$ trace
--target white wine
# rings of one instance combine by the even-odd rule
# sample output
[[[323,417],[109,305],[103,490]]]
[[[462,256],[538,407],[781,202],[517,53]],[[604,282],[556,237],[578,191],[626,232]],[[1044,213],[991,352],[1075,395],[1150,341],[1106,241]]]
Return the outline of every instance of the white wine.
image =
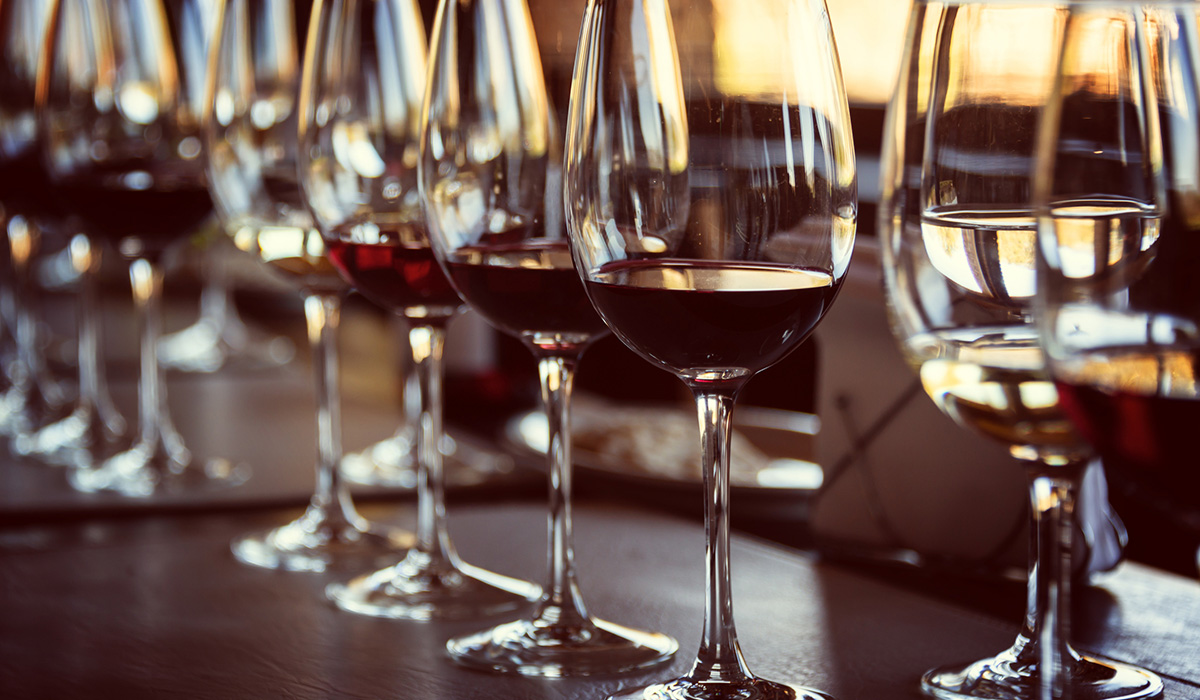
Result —
[[[907,358],[918,370],[924,389],[941,410],[961,425],[978,431],[1011,447],[1035,449],[1044,454],[1071,454],[1082,451],[1079,437],[1060,409],[1057,389],[1046,373],[1044,356],[1031,325],[1012,325],[942,330],[917,335],[907,341],[904,348]]]
[[[1030,209],[983,209],[952,206],[943,206],[928,209],[921,218],[921,231],[926,255],[932,266],[955,285],[967,292],[990,299],[1009,300],[1027,300],[1033,296],[1034,286],[1036,239],[1036,218]]]

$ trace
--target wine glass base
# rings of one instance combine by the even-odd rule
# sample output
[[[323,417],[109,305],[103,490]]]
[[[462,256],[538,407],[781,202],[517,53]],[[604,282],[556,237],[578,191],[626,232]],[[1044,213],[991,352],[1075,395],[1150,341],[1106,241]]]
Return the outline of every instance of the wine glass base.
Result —
[[[529,604],[541,595],[541,588],[534,584],[507,577],[466,564],[434,560],[417,550],[411,550],[408,556],[397,564],[354,579],[344,584],[332,584],[326,588],[326,594],[340,609],[359,614],[389,618],[419,620],[453,620],[472,619],[511,612]]]
[[[416,489],[417,473],[413,455],[415,437],[405,430],[360,451],[344,456],[339,467],[344,479],[356,485]],[[473,486],[482,483],[492,476],[512,471],[513,463],[509,456],[471,445],[469,441],[444,435],[442,443],[444,483],[449,487]]]
[[[12,449],[19,456],[36,458],[49,465],[76,468],[89,468],[104,450],[111,450],[124,427],[117,429],[103,423],[96,413],[85,408],[77,408],[65,418],[50,424],[30,435],[20,435],[12,441]]]
[[[531,619],[506,623],[485,631],[447,641],[446,647],[451,658],[462,665],[480,670],[553,678],[619,674],[658,665],[669,660],[678,648],[677,641],[666,635],[636,630],[601,620],[589,620],[582,624],[550,624]]]
[[[397,555],[415,544],[413,536],[409,533],[366,523],[341,523],[334,525],[322,521],[319,514],[314,517],[307,513],[301,518],[274,529],[242,535],[232,542],[231,549],[236,559],[245,564],[264,568],[289,571],[322,572],[332,569],[362,569],[377,566],[389,559],[394,560]]]
[[[73,488],[85,493],[113,492],[132,497],[149,497],[165,494],[182,494],[234,487],[245,482],[249,476],[249,467],[220,459],[212,459],[201,465],[180,462],[168,457],[162,452],[136,446],[106,460],[97,466],[71,469],[68,473],[68,479]]]
[[[992,658],[981,660],[964,667],[943,667],[929,671],[922,677],[921,686],[926,695],[943,700],[985,699],[990,700],[1021,700],[1040,696],[1040,676],[1033,667],[1016,663],[1012,654],[1007,652]],[[1130,700],[1161,697],[1163,689],[1162,681],[1153,673],[1122,663],[1082,656],[1070,669],[1068,681],[1072,700]]]
[[[749,678],[733,681],[698,680],[686,677],[633,689],[623,690],[609,696],[606,700],[832,700],[831,696],[821,692],[796,685],[756,678]]]
[[[158,343],[159,362],[167,369],[190,373],[213,373],[232,365],[247,369],[261,369],[287,365],[295,357],[295,348],[291,340],[282,336],[272,336],[260,331],[252,332],[237,322],[237,329],[233,332],[219,327],[217,323],[207,319],[201,319],[191,326],[162,337]]]

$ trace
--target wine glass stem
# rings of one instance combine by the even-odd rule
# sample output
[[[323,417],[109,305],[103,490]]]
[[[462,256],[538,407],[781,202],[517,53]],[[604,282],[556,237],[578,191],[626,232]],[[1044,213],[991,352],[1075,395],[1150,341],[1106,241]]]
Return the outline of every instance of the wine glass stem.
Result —
[[[17,373],[14,383],[27,405],[39,409],[51,401],[51,397],[42,393],[47,387],[43,385],[45,379],[37,335],[37,320],[34,309],[36,295],[33,285],[33,261],[40,245],[40,232],[35,224],[22,216],[14,216],[7,221],[7,235],[10,248],[14,277],[13,288],[16,312],[14,336],[17,350]]]
[[[144,448],[158,451],[165,447],[162,443],[164,423],[167,415],[167,403],[165,389],[165,373],[158,357],[158,342],[162,328],[162,299],[163,275],[160,268],[145,258],[140,258],[132,261],[129,271],[135,306],[141,326],[139,397],[139,430],[140,442]]]
[[[698,655],[690,675],[692,679],[700,681],[733,681],[750,677],[738,643],[733,619],[730,562],[729,476],[730,472],[729,449],[734,392],[715,392],[704,387],[694,389],[702,441],[702,463],[705,499],[704,509],[706,538],[706,575],[704,627]]]
[[[320,511],[325,522],[339,521],[348,525],[357,517],[338,467],[342,456],[338,350],[337,335],[340,319],[341,298],[335,294],[310,294],[305,297],[304,306],[308,337],[312,353],[316,385],[318,458],[316,468],[316,487],[311,504]]]
[[[443,431],[443,401],[442,390],[445,329],[443,325],[414,325],[409,328],[409,341],[413,366],[418,378],[420,409],[416,425],[418,516],[415,549],[432,565],[444,563],[452,566],[457,560],[445,527],[444,478],[442,453],[440,448]]]
[[[71,241],[69,250],[72,264],[79,275],[79,284],[77,330],[79,338],[77,352],[79,379],[79,406],[89,414],[87,444],[93,446],[112,441],[125,432],[125,421],[108,398],[102,352],[98,281],[97,277],[100,266],[100,252],[84,234],[76,234]]]
[[[1017,653],[1018,665],[1035,664],[1039,670],[1039,700],[1064,697],[1070,668],[1078,657],[1070,645],[1070,592],[1074,527],[1075,497],[1084,462],[1074,462],[1064,465],[1048,465],[1035,461],[1026,463],[1033,520],[1026,615],[1022,631],[1014,648]]]
[[[556,623],[571,626],[585,624],[588,618],[577,583],[573,554],[572,508],[572,469],[570,423],[570,402],[578,354],[539,355],[538,364],[542,399],[548,426],[548,460],[550,483],[548,527],[549,556],[548,565],[550,581],[538,606],[536,618],[553,619]]]

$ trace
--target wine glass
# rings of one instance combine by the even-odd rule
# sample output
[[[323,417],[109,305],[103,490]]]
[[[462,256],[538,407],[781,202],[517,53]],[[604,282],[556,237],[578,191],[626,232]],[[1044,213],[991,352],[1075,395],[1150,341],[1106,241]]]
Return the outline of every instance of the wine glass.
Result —
[[[1200,350],[1200,316],[1195,289],[1197,260],[1195,195],[1200,176],[1200,150],[1195,127],[1200,88],[1197,83],[1200,7],[1186,2],[1154,2],[1139,4],[1099,3],[1094,7],[1071,3],[1057,81],[1041,128],[1035,184],[1041,258],[1037,324],[1065,412],[1102,457],[1114,479],[1137,486],[1138,494],[1187,531],[1200,533],[1200,489],[1194,469],[1195,449],[1190,438],[1200,402],[1200,388],[1196,383],[1196,359]]]
[[[140,356],[138,438],[132,447],[101,462],[70,471],[71,484],[85,492],[108,490],[142,498],[156,493],[239,483],[247,474],[223,459],[194,460],[168,415],[163,369],[156,356],[161,324],[162,258],[170,247],[197,232],[212,214],[212,202],[206,187],[199,127],[200,104],[194,100],[205,71],[207,39],[203,0],[171,2],[60,0],[53,11],[38,88],[38,110],[45,166],[62,202],[82,221],[92,239],[109,244],[130,260],[129,272],[140,329]]]
[[[13,305],[10,327],[15,353],[9,372],[11,384],[0,401],[0,432],[16,440],[27,441],[36,430],[57,419],[67,399],[62,386],[50,376],[40,349],[38,299],[34,268],[45,235],[44,227],[55,207],[38,154],[35,109],[35,87],[38,64],[50,7],[50,0],[16,0],[0,5],[0,79],[0,222],[4,227],[5,286]]]
[[[612,696],[623,699],[825,698],[820,692],[753,676],[743,658],[733,621],[729,553],[729,445],[732,409],[738,392],[756,373],[780,360],[810,335],[834,300],[849,264],[855,235],[857,203],[855,161],[846,98],[826,8],[821,0],[662,2],[590,0],[584,17],[571,93],[565,156],[565,217],[576,265],[593,305],[619,339],[650,362],[679,376],[695,395],[701,431],[705,498],[707,573],[704,631],[696,661],[688,675]]]
[[[306,512],[299,519],[271,530],[242,535],[231,546],[238,560],[253,565],[291,570],[322,571],[329,567],[369,566],[410,546],[412,537],[368,522],[356,511],[338,468],[341,457],[340,395],[338,391],[337,332],[341,301],[347,287],[327,257],[324,243],[302,201],[297,176],[298,141],[297,136],[300,62],[293,0],[219,0],[217,7],[217,25],[213,40],[203,134],[210,188],[222,225],[239,249],[250,253],[301,291],[313,357],[318,401],[316,489]]]
[[[549,426],[550,510],[548,521],[549,581],[532,615],[447,642],[452,659],[478,669],[551,677],[620,673],[670,660],[678,644],[666,635],[639,631],[590,617],[581,597],[573,559],[571,505],[570,399],[576,365],[590,343],[608,330],[591,306],[574,267],[561,221],[561,139],[557,123],[553,123],[529,9],[523,0],[441,0],[435,18],[419,170],[420,191],[426,206],[433,249],[459,295],[494,326],[521,339],[533,352],[538,362],[542,400]]]
[[[416,183],[421,100],[425,82],[426,48],[423,22],[415,0],[317,0],[313,7],[301,91],[299,175],[304,195],[336,267],[361,294],[408,320],[412,360],[420,385],[420,419],[418,423],[418,523],[415,547],[397,564],[332,587],[327,592],[337,605],[349,611],[385,617],[420,619],[470,618],[512,610],[541,594],[539,587],[489,572],[461,562],[446,531],[442,466],[442,357],[447,324],[462,304],[437,263],[430,248]]]
[[[953,420],[1007,446],[1027,472],[1031,500],[1030,557],[1026,616],[1016,642],[998,655],[972,663],[933,669],[921,678],[924,693],[939,698],[1143,698],[1162,692],[1158,677],[1132,666],[1080,656],[1069,644],[1071,554],[1075,491],[1091,453],[1067,421],[1047,372],[1031,314],[1035,287],[1035,220],[1032,209],[1031,174],[1037,122],[1052,81],[1054,52],[1065,17],[1060,5],[1013,2],[918,2],[913,5],[899,80],[888,110],[882,168],[884,193],[880,214],[886,296],[894,335],[932,400]],[[1029,40],[1011,41],[1018,32]]]

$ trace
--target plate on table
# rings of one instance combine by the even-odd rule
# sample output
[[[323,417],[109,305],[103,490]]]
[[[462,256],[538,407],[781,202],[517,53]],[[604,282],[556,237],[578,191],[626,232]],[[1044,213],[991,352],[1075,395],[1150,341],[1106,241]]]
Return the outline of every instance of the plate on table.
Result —
[[[699,425],[694,409],[686,405],[627,404],[611,402],[581,394],[575,396],[572,407],[573,459],[578,475],[653,488],[660,494],[663,489],[700,493],[702,485]],[[824,469],[814,461],[815,439],[821,423],[814,414],[741,405],[734,410],[734,431],[731,454],[730,483],[735,503],[751,498],[791,506],[808,501],[824,481]],[[545,415],[538,410],[517,415],[507,425],[504,438],[514,450],[528,457],[543,457],[536,462],[543,467],[548,438]]]

